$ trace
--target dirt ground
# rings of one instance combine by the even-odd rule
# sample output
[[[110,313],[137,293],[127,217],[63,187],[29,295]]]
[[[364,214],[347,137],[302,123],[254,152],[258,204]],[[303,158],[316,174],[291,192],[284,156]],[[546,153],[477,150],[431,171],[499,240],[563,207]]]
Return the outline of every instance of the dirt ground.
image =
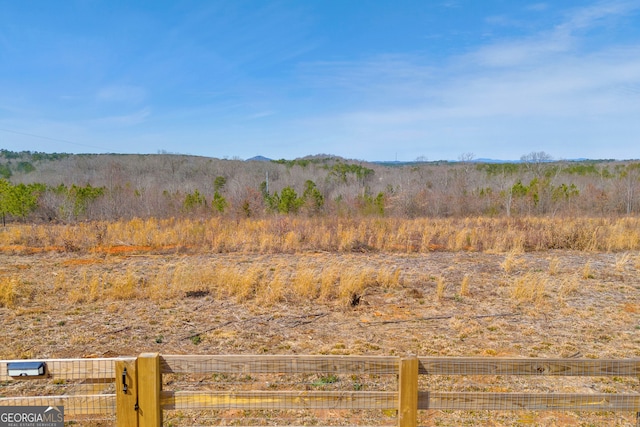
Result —
[[[17,276],[31,288],[32,296],[11,307],[0,307],[1,322],[0,359],[134,356],[145,351],[166,354],[315,354],[519,357],[640,358],[640,253],[592,253],[561,251],[547,251],[516,254],[493,254],[473,252],[435,252],[426,254],[338,253],[274,254],[134,254],[99,257],[74,253],[0,254],[0,279]],[[365,289],[351,305],[338,300],[284,300],[268,305],[232,298],[218,299],[208,292],[185,293],[184,298],[156,301],[152,299],[118,300],[72,303],[56,288],[55,277],[61,273],[71,278],[83,271],[149,271],[177,264],[197,267],[213,262],[231,265],[257,262],[279,264],[303,262],[320,267],[337,263],[376,269],[400,269],[403,285],[390,288],[371,286]],[[497,421],[487,414],[475,418],[480,425],[634,425],[635,414],[565,415],[537,415],[529,420]],[[588,378],[573,381],[555,378],[523,386],[528,390],[595,393],[640,392],[637,378],[603,380]],[[446,414],[427,414],[423,420],[426,425],[474,425],[473,419]],[[458,390],[478,384],[478,378],[463,378],[452,384],[434,380],[431,386]],[[533,280],[543,289],[537,298],[518,297],[517,283],[526,288],[526,280]],[[511,392],[521,383],[498,379],[491,387],[499,383]],[[467,275],[468,292],[460,286]],[[438,277],[445,286],[438,290]]]

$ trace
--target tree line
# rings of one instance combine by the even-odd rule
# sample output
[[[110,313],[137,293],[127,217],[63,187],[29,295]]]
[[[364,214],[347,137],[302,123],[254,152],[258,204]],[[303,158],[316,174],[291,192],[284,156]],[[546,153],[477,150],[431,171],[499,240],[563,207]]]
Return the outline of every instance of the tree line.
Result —
[[[604,216],[637,215],[640,211],[640,161],[554,161],[545,153],[533,153],[523,156],[520,162],[502,163],[474,162],[470,155],[462,156],[459,162],[419,162],[380,164],[349,160],[333,156],[321,155],[292,160],[260,161],[229,160],[168,154],[148,155],[86,155],[50,154],[0,150],[0,216],[4,225],[8,221],[56,221],[65,222],[154,217],[205,216],[262,217],[267,215],[436,217],[497,216]]]

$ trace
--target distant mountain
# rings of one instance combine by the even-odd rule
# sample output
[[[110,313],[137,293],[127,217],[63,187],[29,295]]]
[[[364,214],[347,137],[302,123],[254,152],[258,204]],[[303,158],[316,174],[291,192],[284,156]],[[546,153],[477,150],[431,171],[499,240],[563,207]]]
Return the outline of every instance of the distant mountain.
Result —
[[[472,162],[481,163],[520,163],[520,160],[503,160],[497,159],[483,158],[479,158],[477,159],[473,159]]]
[[[523,163],[523,160],[519,159],[520,160],[505,160],[485,158],[479,158],[477,159],[473,159],[472,162],[481,163]],[[591,159],[583,158],[575,158],[573,159],[559,159],[545,160],[544,163],[550,163],[562,161],[575,162],[583,162],[592,161]]]
[[[247,161],[261,161],[265,162],[267,161],[271,161],[273,160],[260,155],[257,156],[253,157],[246,160]]]

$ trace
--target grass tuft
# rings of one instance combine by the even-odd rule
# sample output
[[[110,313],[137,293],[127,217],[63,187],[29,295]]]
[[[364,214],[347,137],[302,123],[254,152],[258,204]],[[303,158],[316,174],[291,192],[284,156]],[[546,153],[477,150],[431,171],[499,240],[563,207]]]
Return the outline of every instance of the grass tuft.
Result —
[[[293,293],[299,298],[305,300],[316,299],[320,291],[318,276],[317,272],[312,268],[305,266],[300,266],[296,271],[293,281]]]
[[[580,281],[578,275],[574,274],[566,278],[561,281],[558,291],[562,297],[571,295],[577,293],[580,287]]]
[[[549,262],[549,273],[551,276],[555,276],[559,273],[559,269],[560,261],[558,257],[553,257]]]
[[[470,292],[469,288],[470,278],[468,274],[465,274],[462,280],[460,288],[460,296],[465,297],[469,296]]]
[[[0,276],[0,307],[13,308],[17,297],[18,279],[14,277],[5,278]]]
[[[518,269],[525,267],[526,263],[523,259],[518,256],[519,251],[515,251],[511,250],[505,257],[505,258],[501,264],[501,266],[507,274],[512,274]]]
[[[355,306],[354,301],[360,301],[360,298],[366,288],[375,284],[375,273],[370,269],[359,269],[351,268],[343,272],[340,277],[340,281],[338,293],[338,297],[345,306]]]
[[[443,299],[444,297],[445,292],[446,288],[446,283],[443,276],[439,276],[436,280],[436,299],[439,301]]]
[[[531,302],[538,304],[542,302],[544,297],[547,286],[547,279],[542,274],[537,273],[528,272],[515,278],[514,279],[511,285],[511,294],[512,298],[521,303]]]
[[[628,252],[623,254],[616,257],[614,267],[615,265],[615,270],[618,272],[622,272],[624,271],[626,266],[629,262],[631,260],[631,256]]]
[[[381,286],[387,288],[397,288],[402,286],[403,282],[401,276],[401,270],[397,268],[395,269],[390,269],[382,268],[378,270],[377,275],[376,282]]]

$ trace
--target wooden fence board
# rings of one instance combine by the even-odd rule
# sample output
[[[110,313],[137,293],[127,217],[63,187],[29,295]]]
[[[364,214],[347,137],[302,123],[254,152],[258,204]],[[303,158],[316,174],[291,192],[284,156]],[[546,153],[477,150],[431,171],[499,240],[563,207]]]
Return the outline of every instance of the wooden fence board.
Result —
[[[212,409],[275,410],[302,409],[346,409],[399,410],[400,406],[400,391],[276,391],[160,391],[161,374],[204,374],[217,373],[240,374],[342,374],[400,375],[399,357],[357,356],[300,356],[170,355],[164,356],[144,354],[137,358],[53,359],[42,359],[47,365],[45,377],[49,380],[84,380],[83,388],[71,388],[70,393],[82,390],[98,390],[116,379],[115,363],[125,361],[136,363],[146,359],[157,368],[143,370],[155,379],[148,395],[155,403],[161,420],[161,410]],[[510,393],[476,392],[417,392],[417,410],[458,410],[597,411],[640,412],[640,394]],[[423,357],[417,359],[417,369],[407,366],[407,372],[401,376],[401,383],[411,376],[406,374],[417,371],[423,375],[497,375],[564,376],[622,376],[640,377],[640,359],[609,360],[579,359],[463,358],[435,358]],[[59,396],[11,397],[0,398],[0,406],[29,405],[65,406],[65,414],[73,416],[105,414],[116,415],[116,394],[70,395]],[[14,361],[0,361],[0,381],[32,380],[28,377],[14,378],[7,376],[7,364]]]
[[[468,411],[487,410],[522,410],[539,411],[546,410],[569,411],[640,411],[640,394],[583,394],[561,393],[501,393],[479,392],[419,392],[418,399],[418,409],[425,410],[429,409],[438,410],[464,410]]]
[[[137,361],[128,361],[120,360],[116,362],[116,373],[119,380],[115,382],[116,394],[116,426],[138,427],[138,413],[137,409],[138,395],[138,382]]]
[[[398,399],[397,392],[358,392],[336,391],[255,391],[239,392],[217,391],[161,391],[161,405],[163,410],[210,409],[276,410],[297,409],[377,409],[381,410],[398,409]]]
[[[37,361],[41,361],[46,363],[46,378],[71,380],[84,379],[108,379],[113,380],[115,377],[115,361],[121,359],[115,358],[94,358],[90,359],[37,359]],[[15,362],[23,362],[26,360],[2,360],[0,363],[0,381],[4,381],[11,380],[16,378],[8,376],[8,364]],[[20,380],[36,379],[41,377],[20,377]],[[121,358],[124,360],[135,360],[135,358]]]
[[[323,373],[348,374],[398,374],[398,357],[334,356],[246,356],[234,355],[220,356],[162,355],[161,360],[161,369],[163,374],[172,373],[187,373],[200,374],[217,372],[218,373]]]
[[[139,356],[137,363],[138,375],[138,399],[139,397],[138,418],[140,427],[153,427],[162,425],[162,410],[160,402],[162,383],[162,377],[160,367],[160,358],[158,353],[144,353]]]
[[[73,395],[51,396],[21,397],[8,397],[0,398],[0,406],[64,406],[65,416],[70,415],[84,415],[107,414],[115,415],[116,411],[116,394],[105,394],[103,395]]]
[[[552,376],[632,376],[636,377],[640,376],[640,359],[632,360],[564,359],[519,359],[513,358],[509,359],[503,358],[433,358],[421,357],[419,361],[419,373],[423,375],[529,375]]]
[[[418,383],[418,359],[415,357],[401,359],[400,364],[398,399],[399,399],[398,416],[398,427],[415,427],[417,424],[417,417]]]

